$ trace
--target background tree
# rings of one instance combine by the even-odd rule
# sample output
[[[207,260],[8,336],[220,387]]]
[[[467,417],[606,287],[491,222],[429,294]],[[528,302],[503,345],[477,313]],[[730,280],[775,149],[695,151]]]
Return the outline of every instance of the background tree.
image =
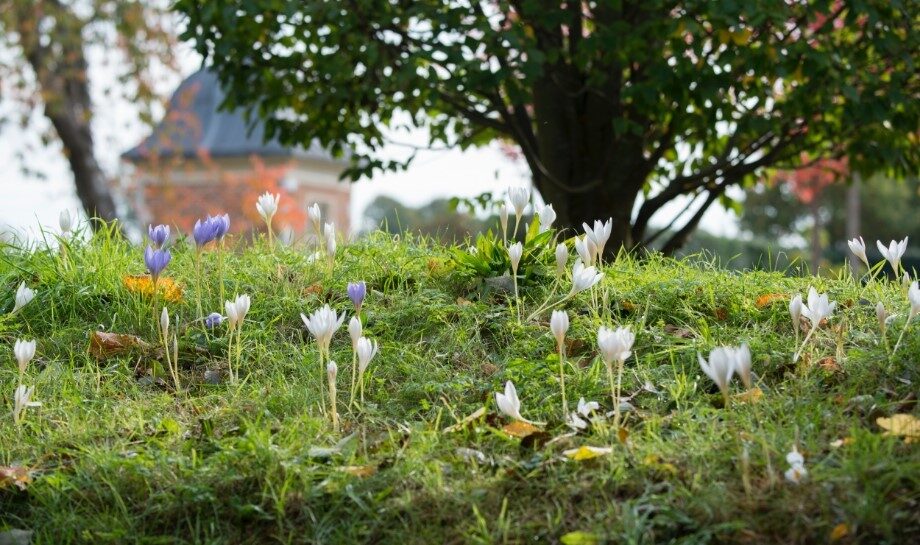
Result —
[[[741,229],[778,241],[785,240],[790,241],[800,237],[821,240],[821,255],[826,259],[840,262],[847,256],[849,251],[846,245],[847,233],[847,179],[827,185],[813,200],[804,201],[789,178],[779,177],[767,182],[759,183],[748,191],[741,218]],[[916,177],[901,181],[878,175],[867,181],[864,186],[871,188],[871,198],[861,198],[860,233],[867,242],[867,254],[876,259],[882,258],[875,248],[876,239],[885,242],[910,236],[912,240],[920,240],[920,215],[916,214],[920,206],[920,181]],[[908,268],[920,265],[920,256],[910,250],[904,262]],[[814,221],[816,209],[819,222]]]
[[[268,120],[268,132],[292,144],[317,139],[334,150],[354,149],[353,166],[347,173],[353,180],[377,170],[406,167],[378,157],[389,130],[409,125],[427,130],[432,146],[479,146],[499,138],[517,143],[544,200],[554,205],[563,228],[611,215],[615,221],[611,247],[646,244],[668,232],[663,250],[677,249],[728,187],[751,179],[764,167],[796,165],[803,150],[816,158],[847,154],[856,171],[909,171],[919,166],[916,132],[918,124],[918,3],[865,0],[859,2],[766,0],[735,2],[650,0],[548,1],[349,0],[338,2],[267,0],[177,0],[177,8],[188,16],[187,36],[218,71],[229,92],[228,106],[245,105]],[[649,220],[669,202],[687,193],[693,197],[678,225],[650,234]],[[645,197],[634,214],[638,196]]]
[[[8,96],[22,106],[14,114],[22,124],[29,124],[33,110],[40,108],[54,133],[47,136],[59,139],[74,177],[77,194],[88,217],[112,220],[116,218],[116,208],[109,183],[99,162],[92,127],[96,107],[91,98],[91,74],[87,55],[94,49],[113,63],[109,64],[118,89],[106,89],[107,95],[116,91],[137,105],[144,120],[151,121],[150,108],[156,98],[153,73],[159,68],[172,68],[175,37],[169,30],[170,15],[165,2],[130,0],[5,0],[0,8],[0,52],[0,79]]]

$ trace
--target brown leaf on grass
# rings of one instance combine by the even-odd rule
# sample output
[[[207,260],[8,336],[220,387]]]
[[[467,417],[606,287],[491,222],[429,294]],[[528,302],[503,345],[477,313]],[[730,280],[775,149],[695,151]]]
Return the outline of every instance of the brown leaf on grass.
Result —
[[[833,448],[840,448],[852,444],[855,440],[851,437],[846,437],[844,438],[838,439],[831,442],[830,445]]]
[[[372,476],[377,473],[377,467],[374,465],[365,465],[363,466],[345,466],[340,468],[340,470],[346,473],[356,477],[364,478]]]
[[[152,280],[149,275],[127,275],[122,278],[123,284],[128,291],[134,293],[138,293],[147,296],[152,296],[154,292]],[[168,302],[181,302],[183,293],[182,288],[170,278],[166,277],[159,277],[157,284],[157,294]]]
[[[505,433],[514,437],[523,438],[541,430],[535,426],[526,422],[516,420],[509,424],[505,425],[502,429]]]
[[[720,321],[725,321],[728,317],[728,310],[722,307],[717,307],[719,308],[714,309],[714,317]]]
[[[449,433],[458,431],[475,421],[479,419],[487,413],[485,407],[481,407],[456,423],[448,427],[443,430],[444,433]]]
[[[776,293],[768,293],[760,296],[756,299],[755,304],[756,308],[762,309],[768,306],[777,301],[784,301],[788,299],[788,297],[786,294]]]
[[[629,438],[629,430],[623,427],[620,427],[617,432],[618,439],[622,444],[626,444]]]
[[[819,360],[818,365],[820,367],[824,370],[830,373],[835,373],[840,371],[841,369],[839,365],[836,360],[836,358],[832,356],[829,356]]]
[[[500,369],[492,363],[486,362],[479,367],[481,371],[484,375],[489,376],[493,375]]]
[[[127,334],[122,334],[99,331],[95,331],[91,335],[89,347],[89,353],[97,359],[103,359],[138,348],[145,350],[151,348],[148,343],[136,336]]]
[[[456,300],[456,304],[459,306],[467,306],[472,304],[473,303],[469,300],[463,297],[458,297]]]
[[[882,417],[876,418],[876,423],[886,431],[885,435],[903,436],[905,439],[905,443],[909,443],[920,442],[920,419],[910,414],[894,414],[890,418]]]
[[[568,356],[573,356],[581,353],[584,351],[585,343],[582,339],[572,338],[567,336],[564,341],[565,345],[565,354]]]
[[[624,300],[620,302],[620,307],[629,312],[632,312],[636,310],[637,306],[633,303],[627,300]]]
[[[664,331],[669,334],[681,338],[687,339],[693,337],[693,333],[690,329],[670,324],[666,324],[664,327]]]
[[[850,529],[848,523],[840,523],[834,527],[831,531],[829,535],[829,541],[834,542],[838,541],[846,537],[850,534]]]
[[[732,398],[734,401],[742,403],[748,403],[752,404],[757,403],[762,399],[763,393],[761,389],[757,387],[755,387],[738,394],[733,395]]]
[[[0,466],[0,490],[9,486],[14,486],[20,490],[24,490],[32,481],[29,468],[21,466]]]
[[[302,295],[306,296],[311,295],[321,295],[324,291],[323,286],[318,282],[316,282],[302,289]]]

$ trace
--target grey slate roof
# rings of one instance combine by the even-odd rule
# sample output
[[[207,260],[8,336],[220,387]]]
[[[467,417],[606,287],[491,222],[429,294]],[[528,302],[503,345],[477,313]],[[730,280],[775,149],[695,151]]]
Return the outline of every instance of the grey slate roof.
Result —
[[[154,157],[177,157],[193,158],[205,151],[210,157],[247,157],[251,155],[283,157],[298,157],[340,162],[315,141],[308,147],[286,147],[275,139],[264,141],[264,123],[256,118],[250,126],[245,121],[242,110],[218,111],[224,95],[215,73],[203,68],[182,82],[171,98],[164,118],[147,138],[136,146],[122,154],[122,158],[131,162],[141,162]]]

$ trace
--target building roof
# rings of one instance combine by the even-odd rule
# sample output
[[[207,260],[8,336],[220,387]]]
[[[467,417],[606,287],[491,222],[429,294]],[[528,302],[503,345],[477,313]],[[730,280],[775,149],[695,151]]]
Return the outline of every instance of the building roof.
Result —
[[[305,158],[341,162],[315,141],[308,147],[296,146],[292,147],[284,146],[275,138],[265,141],[265,123],[259,118],[247,124],[241,108],[231,111],[218,110],[225,96],[215,74],[204,67],[183,81],[170,99],[164,119],[156,126],[152,133],[139,144],[122,154],[122,158],[133,163],[146,161],[154,157],[176,157],[193,158],[205,154],[211,157],[247,157],[253,155],[264,156]]]

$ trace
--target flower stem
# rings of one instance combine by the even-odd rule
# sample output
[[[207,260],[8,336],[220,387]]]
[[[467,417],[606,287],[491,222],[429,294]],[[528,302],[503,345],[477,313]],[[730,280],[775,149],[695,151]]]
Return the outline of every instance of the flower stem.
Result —
[[[521,323],[521,307],[519,295],[518,288],[517,276],[516,271],[513,271],[513,282],[515,299],[516,313],[519,326]]]
[[[331,409],[331,417],[333,425],[333,430],[338,433],[339,430],[339,426],[337,409],[336,402],[336,396],[337,392],[335,382],[330,379],[329,382],[329,398]]]
[[[815,332],[818,326],[814,324],[809,330],[803,341],[801,346],[798,351],[794,354],[793,363],[797,362],[809,340],[814,332]]]
[[[353,349],[352,358],[352,364],[351,385],[350,392],[349,409],[354,405],[355,396],[356,392],[357,362],[357,355],[356,350]]]
[[[201,250],[196,250],[195,258],[196,280],[196,301],[197,317],[202,317],[201,291]]]
[[[217,252],[218,264],[219,293],[218,307],[220,307],[225,299],[225,292],[223,270],[223,250],[224,242],[222,239],[218,244]]]
[[[232,361],[233,347],[233,341],[235,329],[235,326],[231,327],[229,332],[228,347],[227,359],[228,365],[228,374],[231,382],[233,382],[233,376],[234,378]]]
[[[614,377],[612,364],[606,363],[605,361],[606,369],[607,367],[608,381],[611,392],[611,397],[614,409],[615,415],[615,422],[614,426],[618,431],[619,425],[619,404],[616,395]]]
[[[564,375],[564,348],[562,343],[559,343],[558,349],[559,359],[559,365],[560,381],[562,400],[562,416],[564,421],[567,411],[566,393]]]
[[[895,353],[896,353],[910,323],[910,316],[905,322],[904,327],[903,327],[896,343],[889,357],[893,357]]]
[[[621,416],[620,411],[620,406],[621,384],[623,368],[623,362],[618,360],[617,365],[617,370],[615,410],[615,421],[614,425],[617,430],[619,430],[620,420]]]

